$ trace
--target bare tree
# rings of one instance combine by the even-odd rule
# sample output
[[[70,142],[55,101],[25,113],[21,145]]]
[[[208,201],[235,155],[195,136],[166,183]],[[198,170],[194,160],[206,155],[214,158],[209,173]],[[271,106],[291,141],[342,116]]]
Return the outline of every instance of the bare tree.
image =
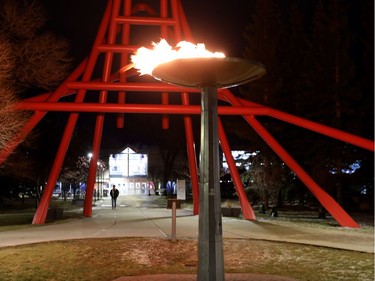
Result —
[[[67,41],[58,38],[52,33],[46,30],[45,25],[47,21],[46,13],[41,3],[37,1],[26,0],[20,1],[5,0],[2,4],[0,8],[1,23],[0,30],[9,41],[12,46],[12,57],[16,62],[17,67],[13,69],[13,80],[16,85],[25,88],[31,87],[52,90],[68,75],[70,58],[68,57],[67,52],[69,46]]]
[[[16,101],[16,98],[12,89],[9,87],[0,83],[0,149],[5,148],[7,143],[11,137],[17,134],[23,126],[27,118],[28,114],[27,112],[20,111],[14,110],[14,105]]]
[[[249,159],[251,163],[250,170],[242,174],[242,179],[245,181],[250,183],[250,188],[253,189],[260,199],[265,205],[267,209],[270,203],[273,205],[279,205],[281,202],[278,201],[279,194],[282,188],[284,187],[289,170],[285,166],[275,155],[269,151],[266,150],[262,153],[258,153],[256,156]]]
[[[12,46],[10,42],[3,36],[0,36],[0,51],[1,49],[0,56],[0,82],[3,87],[3,83],[10,80],[12,71],[14,67],[15,63],[15,62],[12,58]]]
[[[11,45],[4,37],[0,37],[0,132],[0,149],[4,147],[5,143],[8,141],[9,137],[14,135],[20,128],[23,124],[24,121],[23,114],[12,109],[14,102],[15,104],[16,98],[14,92],[8,81],[10,80],[11,74],[15,64],[15,62],[12,58],[12,54]]]
[[[66,51],[68,48],[67,42],[59,39],[51,33],[47,33],[40,36],[28,40],[23,44],[17,45],[17,60],[22,66],[15,72],[18,83],[22,86],[29,87],[36,87],[48,90],[52,90],[61,83],[61,82],[68,74],[67,69],[70,59],[66,57]]]
[[[70,60],[68,56],[68,44],[65,40],[59,39],[45,28],[47,20],[46,13],[41,3],[35,0],[23,0],[19,1],[7,0],[3,0],[0,4],[0,149],[5,148],[7,143],[13,139],[20,130],[26,121],[29,113],[15,110],[14,104],[18,101],[19,94],[25,95],[31,93],[33,89],[53,90],[68,74],[70,66]]]

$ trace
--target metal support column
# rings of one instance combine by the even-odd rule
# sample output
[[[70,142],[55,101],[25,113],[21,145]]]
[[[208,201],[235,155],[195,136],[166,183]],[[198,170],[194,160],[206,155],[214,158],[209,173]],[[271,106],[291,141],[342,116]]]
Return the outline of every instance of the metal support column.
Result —
[[[220,281],[224,280],[224,265],[223,252],[222,229],[221,204],[219,174],[219,154],[218,131],[217,94],[217,89],[214,87],[204,87],[202,92],[201,103],[202,110],[201,117],[201,137],[200,160],[200,168],[199,225],[198,254],[198,281]]]

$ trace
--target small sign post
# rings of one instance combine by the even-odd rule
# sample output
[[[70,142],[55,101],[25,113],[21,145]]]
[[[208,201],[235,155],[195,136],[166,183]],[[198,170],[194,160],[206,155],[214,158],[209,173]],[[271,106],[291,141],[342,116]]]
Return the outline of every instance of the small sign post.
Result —
[[[180,200],[186,200],[186,181],[184,180],[177,180],[177,199]]]
[[[172,234],[171,241],[174,242],[176,241],[176,202],[174,202],[176,201],[172,202]]]
[[[185,180],[177,180],[177,198],[175,199],[168,199],[168,203],[167,207],[168,209],[172,209],[172,232],[171,239],[173,242],[176,241],[176,209],[180,209],[181,202],[182,200],[186,200],[186,185]]]

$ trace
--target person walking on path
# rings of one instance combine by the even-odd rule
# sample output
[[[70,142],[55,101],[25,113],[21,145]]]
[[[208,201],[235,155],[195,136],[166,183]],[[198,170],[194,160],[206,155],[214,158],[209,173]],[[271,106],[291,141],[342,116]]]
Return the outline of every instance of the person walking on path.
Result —
[[[111,199],[112,203],[112,209],[116,209],[116,204],[117,198],[119,194],[119,192],[115,185],[113,185],[113,187],[111,191],[110,190],[110,194],[112,201]]]

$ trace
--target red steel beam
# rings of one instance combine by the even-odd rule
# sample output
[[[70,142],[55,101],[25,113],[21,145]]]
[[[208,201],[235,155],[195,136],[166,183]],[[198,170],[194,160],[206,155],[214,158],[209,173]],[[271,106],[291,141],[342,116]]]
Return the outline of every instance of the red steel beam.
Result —
[[[174,19],[167,18],[151,17],[134,17],[136,16],[129,17],[123,16],[119,16],[114,20],[118,23],[125,23],[135,25],[167,25],[172,26],[176,23]]]
[[[61,141],[46,185],[40,202],[38,206],[32,222],[34,224],[42,224],[45,222],[49,205],[55,185],[57,180],[71,139],[78,117],[78,113],[71,113],[70,115]],[[86,81],[90,80],[98,54],[95,48],[101,42],[106,30],[106,25],[108,25],[109,18],[110,14],[110,8],[112,4],[112,0],[109,0],[108,4],[99,29],[98,35],[94,43],[94,48],[89,57],[82,79]],[[74,102],[81,103],[84,99],[86,91],[82,88],[78,93]]]
[[[193,214],[198,216],[199,212],[199,179],[198,174],[197,155],[195,149],[194,135],[193,130],[192,119],[190,115],[185,115],[184,120],[186,140],[187,152],[189,165],[190,177],[192,187],[193,207]],[[180,22],[181,17],[184,17],[183,10],[179,10],[179,6],[180,1],[172,0],[171,3],[171,7],[172,15],[176,22]],[[180,42],[182,39],[182,33],[181,26],[176,24],[174,27],[175,42]],[[190,104],[189,93],[185,92],[182,92],[181,95],[182,104],[186,106]],[[186,37],[186,40],[192,41],[192,38]]]
[[[105,117],[104,113],[98,112],[96,118],[96,122],[94,131],[94,135],[92,147],[92,152],[93,154],[90,162],[89,169],[85,198],[84,206],[83,215],[87,217],[92,217],[92,204],[95,181],[96,181],[97,168],[97,164],[99,157],[102,135]],[[120,0],[114,0],[113,5],[111,11],[111,18],[109,22],[108,39],[108,43],[111,44],[115,43],[115,39],[117,31],[117,25],[114,19],[118,16],[120,7]],[[103,82],[108,82],[110,78],[113,59],[113,52],[107,52],[105,56],[102,77]],[[106,103],[108,94],[107,90],[101,90],[99,96],[99,104],[103,104]]]
[[[309,130],[343,141],[374,152],[374,141],[324,125],[299,117],[245,100],[240,99],[242,106],[223,107],[219,107],[219,114],[226,115],[266,115]],[[184,107],[177,105],[169,105],[164,107],[159,105],[127,104],[128,105],[114,104],[103,104],[89,103],[75,104],[71,103],[35,102],[30,102],[23,100],[18,103],[16,108],[20,110],[53,111],[57,111],[96,112],[104,112],[149,113],[192,114],[200,114],[199,110],[194,106]]]
[[[136,82],[120,83],[116,83],[93,81],[78,81],[74,82],[69,82],[67,85],[68,88],[77,90],[79,89],[92,90],[96,90],[101,91],[99,90],[118,91],[126,91],[159,92],[200,92],[199,89],[184,87],[179,87],[171,85],[164,83],[148,83]]]
[[[66,82],[77,82],[78,77],[83,73],[83,71],[87,62],[87,58],[86,57],[74,71],[60,86],[64,86],[64,92],[59,92],[59,88],[55,92],[51,92],[45,93],[35,96],[23,99],[22,102],[31,102],[52,101],[56,101],[61,98],[72,95],[77,93],[77,89],[68,88]],[[127,83],[121,77],[131,71],[130,75],[134,75],[135,70],[132,68],[128,68],[126,72],[119,73],[119,71],[111,75],[111,80],[112,82],[120,80],[120,83]],[[55,100],[52,96],[56,96],[57,93],[59,93],[58,97],[59,98]],[[92,83],[89,81],[80,81],[80,83]],[[98,82],[99,80],[94,79],[93,82]],[[78,76],[75,73],[80,70]],[[122,62],[124,66],[127,62]],[[79,88],[84,90],[84,87]]]
[[[189,115],[185,115],[184,120],[186,140],[188,159],[189,163],[190,177],[192,185],[193,203],[193,215],[199,215],[199,188],[198,169],[197,164],[195,147],[193,131],[193,127],[191,118]],[[189,97],[187,92],[181,94],[182,101],[183,105],[189,105]]]
[[[255,118],[254,116],[247,116],[246,119],[249,123],[254,129],[272,149],[276,152],[286,165],[288,165],[296,174],[301,181],[305,184],[318,200],[327,211],[331,214],[340,225],[346,227],[359,228],[359,226],[346,212],[337,202],[314,181],[303,169],[286,151],[271,135]]]
[[[123,46],[128,46],[130,42],[130,24],[125,23],[120,27],[118,28],[122,28],[121,33],[121,42]],[[119,113],[117,114],[116,123],[116,127],[118,128],[122,128],[124,127],[125,119],[124,113]],[[124,4],[123,10],[125,16],[130,16],[131,14],[131,0],[126,0]],[[127,65],[129,56],[130,50],[122,52],[121,53],[121,60],[120,58],[121,65]],[[120,104],[124,104],[126,101],[126,92],[124,91],[119,91],[118,93],[118,97],[117,102]],[[123,72],[119,74],[119,79],[120,83],[122,83],[126,82],[128,75],[128,70]]]
[[[167,92],[163,92],[161,95],[162,103],[163,106],[168,107],[169,105],[169,96]],[[162,119],[162,129],[168,129],[169,127],[169,118],[167,114],[163,114]]]
[[[78,115],[78,113],[73,113],[69,119],[64,133],[57,153],[48,179],[47,184],[44,189],[43,194],[33,218],[32,224],[43,224],[46,219],[50,201],[61,169],[62,164],[65,158],[66,152],[68,148]]]
[[[359,226],[341,207],[338,203],[317,184],[303,169],[271,135],[256,119],[253,115],[242,116],[262,138],[275,152],[290,169],[294,171],[297,176],[308,188],[314,195],[318,200],[335,219],[341,226],[345,226],[349,227],[358,228]],[[225,94],[226,98],[233,104],[238,106],[242,103],[230,92],[228,90]]]
[[[174,29],[174,40],[176,43],[182,41],[183,39],[181,31],[181,17],[183,17],[183,11],[179,9],[179,1],[173,0],[171,2],[171,8],[172,16],[176,23],[173,27]],[[188,41],[192,42],[192,38],[185,37],[185,40]]]
[[[178,12],[179,17],[179,21],[181,25],[181,28],[183,32],[184,36],[188,41],[193,42],[194,42],[192,34],[188,23],[185,16],[182,5],[180,1],[177,1],[177,5],[176,9],[178,9],[179,13]],[[180,39],[182,36],[182,35],[180,33],[180,37],[178,41],[176,40],[177,42],[182,40]]]
[[[218,134],[221,146],[225,156],[230,172],[240,203],[244,218],[247,220],[256,220],[255,214],[250,204],[244,189],[244,187],[237,169],[236,164],[233,158],[229,144],[229,143],[225,134],[224,128],[219,117],[218,120]]]
[[[119,104],[109,103],[105,104],[91,103],[70,103],[60,102],[56,103],[32,102],[20,102],[15,106],[19,110],[27,110],[50,111],[73,112],[91,112],[114,113],[135,113],[170,114],[201,114],[201,107],[197,105],[179,105],[139,104]],[[267,115],[268,110],[260,107],[230,106],[219,106],[218,111],[220,115]]]
[[[339,140],[346,142],[359,147],[363,148],[367,150],[374,151],[374,141],[363,138],[356,135],[345,132],[341,130],[337,129],[324,125],[308,120],[280,111],[273,109],[269,109],[268,116],[296,125],[301,127],[330,137]]]
[[[167,0],[160,0],[160,17],[165,20],[168,16],[168,4]],[[163,38],[168,39],[168,25],[166,24],[161,24],[160,33],[160,37]],[[162,129],[166,129],[165,130],[169,128],[169,118],[167,114],[163,114],[162,119]],[[162,92],[161,95],[162,104],[164,105],[168,105],[169,103],[169,94],[166,92]],[[174,24],[175,23],[177,22],[173,20]]]
[[[113,52],[117,53],[128,52],[133,52],[137,50],[137,49],[141,47],[140,45],[130,45],[126,44],[122,45],[108,44],[100,44],[102,45],[98,46],[98,50],[101,52]]]
[[[267,107],[263,107],[268,109],[267,115],[274,118],[284,121],[321,134],[343,141],[370,151],[374,151],[374,141],[363,138],[356,135],[345,132],[341,130],[337,129],[324,125],[299,117],[290,114],[274,109]],[[249,106],[259,106],[259,104],[242,99],[239,99],[242,105]]]

